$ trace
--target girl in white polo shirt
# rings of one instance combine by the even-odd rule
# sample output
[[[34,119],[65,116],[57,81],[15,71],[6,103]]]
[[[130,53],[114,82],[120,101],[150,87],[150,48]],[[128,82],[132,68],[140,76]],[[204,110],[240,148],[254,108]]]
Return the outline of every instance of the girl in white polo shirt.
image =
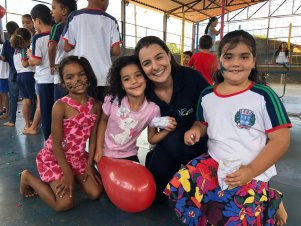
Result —
[[[165,192],[175,203],[175,211],[182,222],[191,225],[202,225],[207,221],[213,225],[275,225],[282,225],[286,223],[287,215],[282,202],[282,194],[269,187],[269,181],[271,177],[277,174],[274,164],[278,161],[287,150],[290,142],[290,134],[289,129],[292,125],[280,100],[273,90],[267,86],[260,83],[257,77],[256,63],[256,43],[252,35],[242,30],[238,30],[229,33],[221,40],[218,51],[220,59],[220,69],[215,76],[215,85],[204,90],[200,96],[197,113],[197,120],[185,134],[184,138],[186,145],[193,145],[198,142],[201,136],[208,135],[208,154],[204,154],[194,159],[179,171],[170,181],[166,188]]]

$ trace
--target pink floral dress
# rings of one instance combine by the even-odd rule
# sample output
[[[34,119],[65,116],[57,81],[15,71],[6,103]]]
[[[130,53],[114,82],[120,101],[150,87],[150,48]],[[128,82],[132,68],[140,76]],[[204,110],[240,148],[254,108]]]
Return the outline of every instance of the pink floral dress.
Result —
[[[86,142],[90,135],[97,118],[97,114],[91,114],[90,112],[94,104],[94,99],[90,97],[88,101],[85,105],[82,105],[76,101],[66,96],[58,100],[65,103],[75,109],[80,113],[75,116],[70,118],[64,119],[63,126],[63,137],[62,146],[64,150],[66,158],[75,176],[76,175],[83,174],[86,168],[88,159],[88,154],[85,150]],[[63,175],[63,173],[54,155],[52,144],[52,136],[50,135],[46,142],[44,147],[38,154],[36,158],[37,168],[40,175],[42,181],[49,182],[61,179]]]

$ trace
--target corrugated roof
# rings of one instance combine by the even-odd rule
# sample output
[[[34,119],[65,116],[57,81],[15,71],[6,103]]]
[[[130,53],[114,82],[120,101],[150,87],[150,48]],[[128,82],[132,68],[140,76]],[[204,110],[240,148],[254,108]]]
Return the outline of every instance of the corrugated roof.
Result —
[[[221,15],[221,10],[222,0],[129,0],[130,3],[155,10],[177,17],[182,18],[184,11],[185,13],[185,19],[192,22],[196,22],[205,20],[211,17]],[[225,14],[229,12],[244,8],[261,2],[268,1],[266,0],[225,0]]]

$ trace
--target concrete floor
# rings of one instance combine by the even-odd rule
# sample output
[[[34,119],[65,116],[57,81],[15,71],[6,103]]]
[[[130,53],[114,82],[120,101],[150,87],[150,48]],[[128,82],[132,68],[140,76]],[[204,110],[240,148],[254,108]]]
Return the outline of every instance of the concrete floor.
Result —
[[[174,213],[168,203],[151,207],[142,213],[134,214],[124,212],[115,207],[104,194],[98,201],[89,201],[86,196],[82,194],[78,187],[74,187],[76,196],[74,209],[68,212],[62,213],[56,213],[45,204],[37,197],[26,199],[19,194],[19,186],[20,172],[26,168],[30,170],[37,176],[35,161],[36,155],[43,145],[43,138],[41,134],[34,136],[25,136],[21,134],[24,124],[19,111],[15,128],[9,128],[0,125],[0,226],[18,226],[22,225],[37,226],[59,225],[78,226],[92,226],[97,225],[110,226],[172,226],[182,225],[177,219]],[[285,156],[277,163],[278,175],[272,179],[272,185],[283,192],[285,197],[284,201],[289,216],[287,226],[300,226],[301,216],[298,206],[300,201],[301,183],[301,121],[300,117],[301,109],[301,85],[292,84],[288,84],[286,88],[286,92],[282,100],[288,111],[293,124],[291,131],[291,144],[289,150]],[[148,150],[145,131],[139,140],[140,149],[139,158],[143,163]],[[278,94],[282,95],[282,85],[276,84],[271,84]],[[0,124],[2,125],[4,121],[0,119]]]

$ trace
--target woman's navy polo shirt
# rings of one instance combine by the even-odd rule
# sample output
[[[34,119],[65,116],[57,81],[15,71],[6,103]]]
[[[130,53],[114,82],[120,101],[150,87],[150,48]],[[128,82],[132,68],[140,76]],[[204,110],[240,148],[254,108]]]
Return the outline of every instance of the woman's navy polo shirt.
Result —
[[[170,103],[168,104],[157,97],[154,91],[154,85],[152,81],[149,81],[149,86],[147,96],[149,100],[157,104],[160,108],[161,116],[170,116],[175,118],[177,122],[177,128],[190,128],[196,120],[196,113],[198,101],[200,95],[203,90],[209,85],[202,75],[197,71],[187,67],[181,67],[172,69],[173,85],[173,91]]]

